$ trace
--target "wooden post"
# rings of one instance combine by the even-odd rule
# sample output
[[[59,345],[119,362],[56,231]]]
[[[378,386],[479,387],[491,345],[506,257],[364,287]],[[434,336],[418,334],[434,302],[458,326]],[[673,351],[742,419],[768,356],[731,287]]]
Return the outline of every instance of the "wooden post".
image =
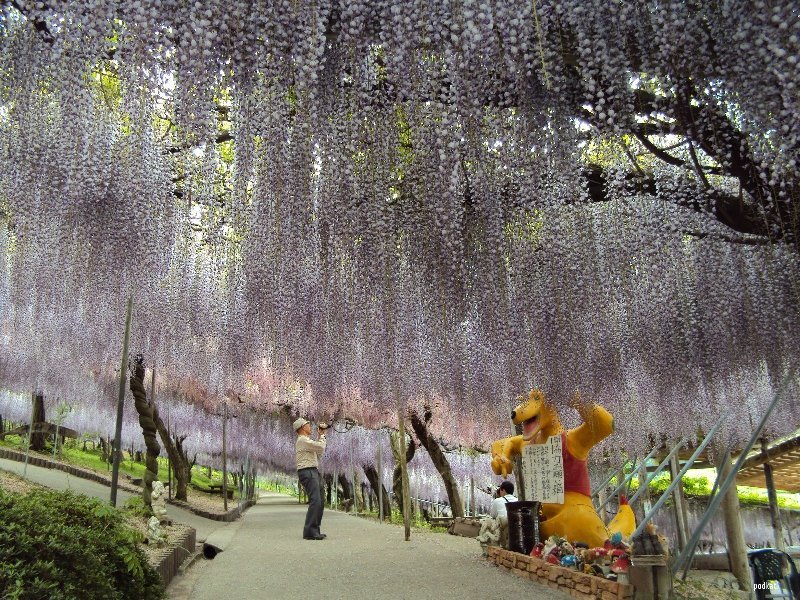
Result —
[[[767,441],[762,438],[761,443],[762,450],[765,460],[763,467],[768,496],[771,520],[776,549],[782,552],[786,550],[783,538],[782,526],[773,477],[773,470],[768,458],[767,451]]]
[[[652,507],[652,504],[650,499],[649,486],[647,485],[648,475],[646,464],[643,460],[638,469],[639,473],[638,478],[639,482],[640,496],[641,501],[639,505],[641,508],[641,518],[637,514],[637,521],[643,520],[645,515],[649,513]]]
[[[686,515],[687,511],[686,506],[686,502],[682,482],[679,482],[673,493],[673,506],[676,524],[677,538],[677,543],[679,551],[683,550],[688,540],[688,532]],[[677,457],[673,456],[670,461],[670,468],[671,480],[674,481],[680,471]]]
[[[607,524],[607,508],[608,488],[604,487],[598,491],[598,502],[601,507],[599,514],[602,521]]]
[[[378,442],[377,461],[378,483],[378,491],[379,519],[382,523],[384,519],[383,492],[383,480],[382,457],[382,441],[380,438]]]
[[[153,364],[151,375],[151,385],[150,390],[149,405],[154,408],[155,404],[155,382],[156,372],[155,361]],[[156,458],[156,471],[154,481],[158,481],[158,470],[159,472],[157,457]]]
[[[475,518],[477,514],[475,507],[475,492],[474,477],[471,476],[470,481],[470,516]],[[474,463],[474,458],[473,461]]]
[[[171,499],[172,497],[172,476],[171,459],[171,455],[168,451],[167,455],[168,465],[168,498]],[[170,421],[170,406],[168,402],[167,407],[167,437],[171,440]]]
[[[522,459],[521,455],[517,455],[513,461],[516,485],[515,486],[516,496],[519,501],[527,501],[524,482],[524,474],[522,468]],[[522,433],[522,429],[521,426],[515,425],[512,419],[511,423],[512,435],[518,435]]]
[[[226,513],[228,509],[227,502],[227,465],[226,442],[226,433],[227,411],[227,402],[223,400],[223,411],[222,444],[223,476],[222,489],[224,506],[224,510]]]
[[[127,379],[126,375],[127,371],[128,353],[131,323],[133,303],[133,297],[131,293],[128,300],[126,323],[120,372],[120,378],[117,408],[113,457],[112,477],[110,502],[112,506],[116,506],[121,447],[122,424],[124,400]]]
[[[23,478],[26,478],[27,474],[27,468],[29,459],[29,455],[31,443],[31,436],[33,427],[33,423],[35,408],[35,401],[36,391],[33,392],[32,404],[31,417],[28,429],[28,434],[26,442],[25,462],[23,472]]]
[[[406,452],[405,425],[399,398],[396,399],[399,430],[400,460],[401,471],[402,491],[403,517],[405,532],[405,541],[410,541],[410,503],[409,484],[406,460]]]
[[[747,556],[747,551],[741,519],[740,508],[735,481],[725,494],[721,502],[721,507],[723,512],[728,543],[728,553],[732,572],[737,579],[741,589],[745,591],[753,591],[752,577]],[[721,467],[718,471],[718,477],[724,481],[732,471],[731,456],[727,451],[721,460]]]

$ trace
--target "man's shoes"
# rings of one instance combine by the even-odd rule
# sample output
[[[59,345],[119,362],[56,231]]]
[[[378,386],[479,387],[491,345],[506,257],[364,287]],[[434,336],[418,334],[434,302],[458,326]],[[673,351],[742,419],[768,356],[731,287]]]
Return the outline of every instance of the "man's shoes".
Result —
[[[325,539],[326,536],[323,534],[319,534],[321,535],[313,536],[304,536],[304,538],[302,539],[309,540],[321,540]]]
[[[320,536],[323,538],[327,538],[327,535],[323,533],[320,533]]]

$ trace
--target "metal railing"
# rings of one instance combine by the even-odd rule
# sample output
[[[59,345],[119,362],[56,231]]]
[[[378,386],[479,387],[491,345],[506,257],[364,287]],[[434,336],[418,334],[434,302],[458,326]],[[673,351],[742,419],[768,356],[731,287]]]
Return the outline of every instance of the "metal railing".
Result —
[[[685,579],[689,571],[696,548],[702,533],[727,492],[734,483],[737,474],[760,435],[769,417],[791,381],[797,374],[796,369],[792,369],[784,379],[773,399],[747,444],[740,454],[724,481],[720,484],[716,494],[711,499],[703,516],[694,531],[686,546],[672,564],[672,571],[673,575],[683,568],[682,580]]]

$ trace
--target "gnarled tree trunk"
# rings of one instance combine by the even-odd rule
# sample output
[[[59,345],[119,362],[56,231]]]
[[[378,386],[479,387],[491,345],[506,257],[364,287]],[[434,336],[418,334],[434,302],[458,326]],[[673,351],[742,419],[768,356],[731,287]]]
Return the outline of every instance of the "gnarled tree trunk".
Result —
[[[453,517],[464,517],[464,507],[458,489],[458,484],[453,475],[448,461],[438,442],[431,436],[427,426],[430,418],[423,419],[414,412],[410,417],[410,421],[413,429],[421,444],[428,452],[435,467],[442,477],[451,508]]]
[[[192,461],[190,461],[182,444],[187,435],[179,436],[175,434],[171,437],[169,431],[159,415],[157,408],[153,404],[153,419],[160,437],[170,459],[172,469],[175,480],[175,484],[174,497],[178,500],[187,501],[187,486],[191,478],[191,470],[195,463],[196,459],[196,454]]]
[[[338,473],[338,484],[340,485],[342,492],[339,502],[340,507],[345,511],[349,511],[354,501],[353,487],[351,483],[343,473]]]
[[[135,357],[129,381],[130,389],[134,397],[135,407],[137,411],[140,425],[142,429],[146,447],[145,470],[143,478],[143,498],[145,506],[152,507],[152,484],[158,477],[158,459],[160,448],[157,438],[157,428],[154,417],[155,410],[152,402],[148,402],[143,382],[145,370],[142,354]]]
[[[36,451],[43,451],[45,446],[45,434],[41,427],[46,421],[45,416],[44,399],[43,394],[37,392],[32,395],[33,410],[32,411],[32,417],[29,429],[30,441],[30,449]]]
[[[401,513],[401,515],[403,511],[402,469],[400,463],[401,457],[399,440],[398,438],[399,434],[390,435],[390,441],[393,454],[395,458],[396,465],[393,472],[393,482],[392,484],[395,502],[396,502]],[[414,458],[417,445],[413,437],[409,436],[409,443],[406,450],[406,465]],[[391,513],[387,513],[389,516]]]
[[[368,480],[377,498],[381,498],[381,493],[379,490],[379,486],[383,487],[382,493],[383,507],[383,511],[384,517],[389,517],[391,514],[391,507],[387,491],[380,481],[379,476],[375,467],[371,465],[365,465],[363,469]]]

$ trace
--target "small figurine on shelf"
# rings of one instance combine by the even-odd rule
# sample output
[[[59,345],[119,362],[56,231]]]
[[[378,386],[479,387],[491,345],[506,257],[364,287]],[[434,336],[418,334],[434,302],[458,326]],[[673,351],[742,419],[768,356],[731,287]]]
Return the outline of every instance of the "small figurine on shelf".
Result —
[[[573,554],[563,555],[560,562],[561,566],[568,567],[575,567],[577,564],[577,557]]]
[[[611,555],[615,559],[611,566],[611,571],[617,575],[617,581],[627,583],[627,577],[631,562],[628,554],[621,550],[614,550]]]
[[[542,558],[543,554],[544,544],[545,543],[539,542],[532,548],[530,555],[537,558]]]

